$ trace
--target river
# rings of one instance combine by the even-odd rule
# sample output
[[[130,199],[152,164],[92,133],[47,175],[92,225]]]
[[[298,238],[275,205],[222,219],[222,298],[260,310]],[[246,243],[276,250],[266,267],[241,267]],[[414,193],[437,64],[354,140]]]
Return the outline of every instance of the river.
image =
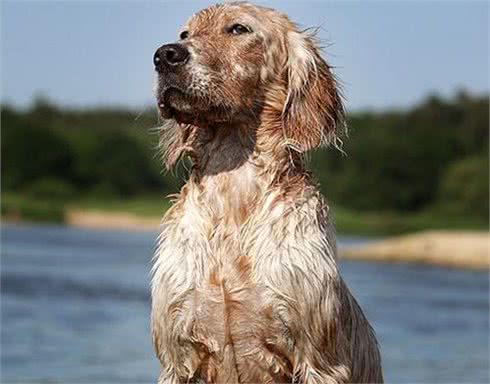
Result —
[[[158,375],[158,365],[153,353],[149,328],[149,271],[156,233],[83,230],[60,226],[3,224],[1,233],[1,383],[153,383]],[[436,383],[489,382],[489,318],[488,273],[461,271],[421,265],[388,264],[344,261],[340,264],[344,278],[363,308],[377,333],[382,352],[385,380],[394,383]],[[339,237],[340,246],[368,239]]]

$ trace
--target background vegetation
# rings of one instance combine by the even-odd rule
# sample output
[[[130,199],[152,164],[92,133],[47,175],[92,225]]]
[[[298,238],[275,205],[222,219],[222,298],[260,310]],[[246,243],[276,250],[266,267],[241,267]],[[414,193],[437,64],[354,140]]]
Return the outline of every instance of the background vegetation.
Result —
[[[488,228],[489,160],[489,96],[473,96],[460,92],[450,100],[432,96],[410,110],[351,113],[348,118],[350,133],[344,144],[346,156],[332,149],[318,151],[311,157],[311,165],[324,192],[333,205],[340,231],[349,232],[394,233],[426,228]],[[145,112],[114,109],[73,110],[59,107],[39,98],[29,110],[21,110],[5,105],[1,109],[1,133],[2,215],[11,218],[62,221],[67,207],[128,212],[159,217],[166,205],[164,196],[177,191],[187,173],[181,168],[170,174],[162,174],[156,148],[158,137],[150,128],[157,125],[158,119],[152,108]]]

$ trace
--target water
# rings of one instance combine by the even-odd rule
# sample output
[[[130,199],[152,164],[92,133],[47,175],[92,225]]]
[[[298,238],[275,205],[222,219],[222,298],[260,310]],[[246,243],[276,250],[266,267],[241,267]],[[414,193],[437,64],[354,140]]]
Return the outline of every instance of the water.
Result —
[[[4,225],[2,229],[1,295],[1,383],[154,383],[158,373],[158,365],[152,351],[149,323],[149,267],[156,233],[132,233],[84,230],[55,226],[20,226]],[[346,281],[360,302],[377,333],[381,347],[386,381],[396,383],[435,383],[488,382],[488,328],[489,324],[488,273],[450,270],[426,266],[352,262],[343,262],[341,268]],[[354,240],[340,239],[341,245]]]

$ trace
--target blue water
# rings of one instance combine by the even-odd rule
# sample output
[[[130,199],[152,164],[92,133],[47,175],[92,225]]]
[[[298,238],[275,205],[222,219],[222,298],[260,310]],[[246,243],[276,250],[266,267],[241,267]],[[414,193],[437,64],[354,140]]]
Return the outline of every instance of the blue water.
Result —
[[[149,271],[155,233],[133,233],[83,230],[56,226],[22,226],[4,225],[1,232],[1,383],[154,383],[158,373],[158,365],[152,350],[149,326]],[[360,302],[377,333],[381,347],[386,381],[394,383],[438,383],[488,382],[489,300],[488,273],[451,270],[426,266],[352,262],[343,262],[341,266],[346,281]],[[340,238],[340,246],[354,240]]]

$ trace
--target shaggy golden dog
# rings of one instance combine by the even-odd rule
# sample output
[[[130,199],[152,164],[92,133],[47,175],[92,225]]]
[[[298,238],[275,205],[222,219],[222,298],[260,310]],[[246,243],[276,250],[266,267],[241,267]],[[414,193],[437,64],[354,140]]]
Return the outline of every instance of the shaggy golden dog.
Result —
[[[336,261],[336,238],[328,207],[305,168],[304,154],[322,144],[335,144],[344,127],[342,102],[329,66],[321,57],[314,38],[309,32],[301,31],[284,15],[273,10],[245,3],[232,3],[210,7],[195,14],[184,27],[177,43],[164,45],[155,52],[154,63],[158,75],[156,94],[161,117],[166,121],[162,134],[166,165],[170,168],[181,155],[188,155],[193,163],[190,178],[165,216],[154,261],[152,281],[152,334],[156,353],[161,363],[160,383],[326,383],[379,382],[383,380],[377,343],[372,329],[340,276]]]

